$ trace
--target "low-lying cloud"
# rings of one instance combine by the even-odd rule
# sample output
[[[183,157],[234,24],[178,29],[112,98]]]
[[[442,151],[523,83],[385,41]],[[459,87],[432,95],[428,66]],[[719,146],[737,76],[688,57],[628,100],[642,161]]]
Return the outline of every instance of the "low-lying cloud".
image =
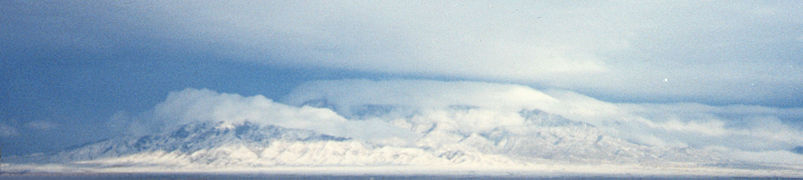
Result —
[[[222,122],[235,124],[247,121],[291,128],[308,129],[328,134],[353,138],[383,144],[409,145],[417,141],[421,132],[430,131],[435,127],[442,131],[469,134],[504,129],[511,132],[527,132],[526,117],[522,113],[539,112],[591,125],[612,136],[636,143],[652,146],[681,148],[688,147],[703,149],[735,149],[741,151],[787,151],[803,144],[803,132],[795,120],[800,118],[803,110],[799,108],[775,108],[756,106],[712,106],[692,103],[668,104],[635,104],[606,102],[573,92],[561,90],[537,90],[523,85],[460,81],[401,80],[374,81],[369,80],[335,80],[309,82],[299,87],[279,103],[259,95],[247,97],[236,94],[220,93],[205,89],[187,89],[170,93],[166,100],[150,111],[133,117],[120,113],[115,115],[116,120],[130,123],[122,126],[141,134],[165,131],[187,123],[202,121]]]
[[[577,93],[561,90],[552,90],[540,91],[521,85],[458,81],[451,82],[418,80],[398,80],[380,81],[361,80],[313,81],[299,87],[284,100],[289,104],[298,106],[315,105],[332,108],[338,113],[351,118],[365,118],[362,111],[371,111],[370,107],[389,107],[384,113],[372,117],[382,119],[415,118],[423,118],[441,122],[450,122],[456,125],[456,129],[469,130],[488,129],[501,126],[519,126],[525,121],[517,114],[523,110],[538,110],[594,125],[616,136],[642,144],[664,146],[689,147],[724,146],[747,150],[787,150],[803,143],[803,135],[799,125],[794,124],[803,112],[801,108],[775,108],[737,105],[729,106],[714,106],[692,103],[664,104],[644,104],[612,103],[599,100]]]
[[[206,89],[186,89],[181,91],[171,92],[164,102],[157,105],[153,110],[131,118],[121,112],[115,115],[109,127],[124,127],[130,130],[128,135],[139,135],[169,131],[185,124],[197,122],[222,122],[229,125],[241,124],[247,121],[264,125],[275,125],[287,128],[293,128],[313,130],[318,132],[332,135],[356,138],[367,141],[394,144],[405,144],[407,141],[390,141],[400,139],[409,139],[410,134],[398,128],[386,123],[378,121],[350,121],[329,109],[305,106],[297,107],[275,102],[260,95],[245,97],[235,94],[220,93]]]

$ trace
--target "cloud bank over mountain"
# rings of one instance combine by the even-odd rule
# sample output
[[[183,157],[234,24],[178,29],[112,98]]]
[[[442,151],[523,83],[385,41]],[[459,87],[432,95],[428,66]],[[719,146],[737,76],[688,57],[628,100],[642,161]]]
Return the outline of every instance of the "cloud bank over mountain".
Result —
[[[655,1],[579,2],[548,1],[538,2],[502,2],[494,1],[444,2],[306,1],[302,2],[282,1],[263,2],[245,1],[203,2],[169,1],[99,2],[18,2],[8,3],[15,23],[7,28],[9,38],[21,47],[49,47],[55,49],[77,48],[99,56],[145,51],[143,59],[180,59],[191,54],[200,54],[207,59],[253,62],[279,67],[298,67],[378,73],[385,76],[399,76],[510,82],[545,87],[567,89],[601,98],[626,101],[697,102],[709,104],[762,104],[787,107],[800,105],[803,100],[797,95],[803,88],[800,57],[803,9],[799,3],[788,1],[757,2],[753,1],[737,2],[712,1],[702,2]],[[27,13],[37,11],[54,12],[37,16]]]
[[[736,105],[732,106],[712,106],[690,103],[668,104],[639,104],[606,102],[567,90],[538,90],[524,85],[465,81],[344,79],[307,82],[277,102],[260,95],[248,96],[191,88],[172,92],[151,110],[133,115],[121,112],[114,115],[106,127],[121,134],[116,137],[86,144],[55,153],[13,157],[11,171],[76,171],[121,172],[204,171],[213,168],[223,171],[258,171],[271,170],[294,173],[322,168],[330,168],[360,172],[373,168],[405,169],[393,173],[422,171],[413,167],[426,167],[428,173],[459,172],[479,170],[484,173],[507,172],[551,172],[616,174],[625,173],[654,174],[657,169],[672,169],[662,173],[678,175],[720,175],[727,174],[800,176],[799,170],[803,169],[803,155],[798,152],[803,142],[803,131],[796,121],[803,113],[803,109]],[[45,163],[56,163],[51,166],[36,166]],[[581,168],[571,171],[554,169]]]
[[[732,157],[745,159],[758,154],[769,153],[774,155],[763,154],[761,160],[771,162],[793,162],[802,157],[789,151],[803,144],[803,132],[796,120],[803,116],[803,108],[773,108],[757,106],[712,106],[690,103],[668,104],[644,104],[610,103],[569,91],[559,90],[541,91],[522,85],[461,81],[400,80],[373,81],[357,79],[309,82],[299,87],[279,103],[259,95],[246,97],[235,94],[220,93],[204,89],[188,89],[171,93],[165,101],[157,105],[153,110],[131,118],[131,123],[121,127],[138,127],[129,129],[146,131],[132,133],[142,135],[170,131],[185,124],[197,122],[218,122],[234,126],[248,121],[264,125],[274,125],[287,128],[304,129],[326,134],[363,140],[371,143],[404,146],[440,146],[476,134],[485,134],[501,130],[524,137],[534,127],[532,119],[566,119],[566,122],[538,122],[542,125],[552,125],[572,122],[590,125],[604,134],[632,143],[654,147],[679,148],[692,148],[720,152]],[[450,135],[432,137],[432,130],[441,131]],[[458,133],[466,137],[451,137]],[[738,154],[751,154],[743,157]]]
[[[799,99],[795,94],[803,88],[803,75],[800,70],[801,43],[795,39],[803,33],[798,27],[803,24],[800,4],[779,2],[756,3],[710,2],[699,3],[649,2],[580,3],[572,2],[516,2],[480,1],[455,3],[449,2],[325,2],[260,3],[236,2],[165,6],[156,9],[155,16],[194,19],[193,23],[177,24],[178,32],[197,36],[180,35],[203,42],[212,39],[227,45],[215,51],[247,61],[294,66],[314,66],[384,73],[510,82],[573,90],[616,99],[628,99],[702,101],[725,103],[743,102],[758,103],[772,98]]]
[[[171,92],[165,101],[159,104],[151,111],[132,117],[121,117],[113,118],[113,126],[128,130],[126,135],[136,136],[171,131],[183,125],[199,122],[220,122],[231,126],[248,122],[257,123],[261,125],[274,125],[289,128],[305,129],[328,134],[349,137],[358,137],[365,140],[382,140],[386,138],[398,138],[410,136],[403,131],[386,123],[375,121],[350,121],[334,112],[328,109],[309,107],[295,107],[275,102],[260,95],[245,97],[235,94],[220,93],[206,89],[186,89],[182,91]]]
[[[517,114],[524,110],[536,109],[594,125],[616,135],[644,144],[700,147],[713,146],[722,146],[750,150],[776,150],[789,149],[803,142],[798,121],[803,113],[803,108],[771,108],[767,107],[734,105],[730,106],[712,106],[690,103],[664,104],[637,104],[604,102],[584,95],[562,90],[548,90],[544,92],[520,85],[457,81],[449,82],[418,80],[398,80],[380,81],[360,80],[312,81],[298,88],[284,100],[289,104],[298,105],[312,105],[323,102],[322,107],[330,107],[344,116],[356,118],[368,118],[391,119],[407,117],[412,114],[445,113],[447,117],[430,117],[446,121],[456,121],[463,126],[457,129],[490,129],[496,126],[519,126],[522,120]],[[379,112],[376,116],[370,116],[372,111]],[[369,117],[359,117],[367,113]]]
[[[46,160],[44,152],[91,141],[55,154],[60,160],[84,167],[84,162],[104,168],[148,165],[147,160],[184,165],[236,166],[313,165],[320,161],[333,165],[403,165],[472,163],[481,165],[489,159],[500,164],[621,163],[634,165],[678,163],[685,167],[716,167],[801,172],[803,93],[803,40],[803,4],[791,1],[722,1],[510,2],[488,1],[453,2],[303,1],[177,1],[0,1],[0,60],[0,92],[0,138],[4,153]],[[352,162],[347,154],[370,157]]]

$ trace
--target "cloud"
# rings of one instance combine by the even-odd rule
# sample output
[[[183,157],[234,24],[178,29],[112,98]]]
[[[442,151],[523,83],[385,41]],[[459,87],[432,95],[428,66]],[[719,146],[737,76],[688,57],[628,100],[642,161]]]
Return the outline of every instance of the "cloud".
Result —
[[[96,3],[74,2],[33,3],[8,3],[9,31],[4,36],[17,42],[11,44],[29,45],[37,41],[48,41],[42,46],[75,47],[97,54],[146,50],[142,56],[181,57],[195,53],[239,61],[257,62],[273,66],[370,72],[393,76],[435,77],[440,78],[506,82],[565,89],[608,99],[642,101],[766,104],[778,106],[799,106],[803,99],[797,95],[803,85],[799,43],[803,13],[801,4],[787,1],[765,2],[684,1],[550,2],[509,2],[487,1],[456,2],[294,1],[255,2],[251,1],[200,2],[190,1],[140,1]],[[31,15],[27,12],[54,12],[50,14]],[[170,54],[173,49],[180,49],[184,54]],[[166,45],[156,47],[153,42]]]
[[[300,105],[310,100],[325,100],[332,105],[334,109],[347,115],[355,114],[351,108],[358,105],[373,104],[382,105],[384,104],[403,107],[445,108],[451,105],[459,105],[464,104],[492,108],[522,108],[553,103],[557,103],[557,100],[544,93],[525,86],[512,84],[499,84],[480,82],[460,81],[448,82],[428,80],[400,80],[380,81],[362,80],[351,80],[319,81],[302,84],[283,100],[292,105]]]
[[[441,149],[457,148],[475,140],[480,144],[492,142],[494,134],[514,139],[541,138],[570,138],[583,144],[603,136],[619,139],[611,148],[622,148],[631,143],[646,145],[655,149],[690,148],[722,153],[729,158],[752,161],[756,158],[742,157],[750,154],[776,158],[767,161],[787,162],[782,158],[795,155],[786,152],[803,144],[803,128],[797,120],[803,117],[803,109],[737,105],[729,106],[713,106],[694,103],[644,104],[606,102],[570,91],[560,90],[538,90],[522,85],[464,81],[402,80],[346,80],[310,81],[298,87],[278,103],[260,95],[249,96],[190,88],[169,93],[166,99],[149,111],[133,116],[123,112],[115,113],[108,127],[131,129],[134,135],[169,132],[184,124],[198,122],[220,122],[222,129],[248,121],[263,125],[275,125],[288,128],[304,129],[384,145],[394,145]],[[513,146],[495,147],[504,152],[516,150]],[[559,133],[554,137],[544,137],[541,133]]]
[[[172,24],[178,31],[170,34],[205,44],[221,45],[212,50],[234,59],[286,66],[317,67],[408,75],[444,77],[478,80],[511,82],[566,89],[608,97],[630,99],[702,101],[724,103],[761,103],[788,104],[789,99],[800,99],[792,88],[803,89],[803,73],[796,58],[800,47],[786,45],[792,40],[787,34],[799,34],[797,27],[802,24],[800,6],[794,3],[716,2],[619,2],[597,3],[553,2],[377,2],[364,1],[342,2],[263,2],[241,1],[190,3],[172,1],[165,4],[141,4],[154,20],[171,21],[178,19],[187,20]],[[671,79],[670,83],[664,83],[663,79]]]
[[[139,134],[155,133],[173,130],[181,125],[196,122],[220,122],[231,125],[241,124],[246,121],[263,125],[275,125],[288,128],[306,129],[332,135],[356,138],[368,141],[401,144],[408,143],[404,141],[391,142],[387,139],[409,139],[410,134],[398,128],[386,123],[371,120],[363,121],[350,121],[328,109],[305,106],[296,107],[274,102],[260,95],[245,97],[235,94],[220,93],[205,89],[186,89],[182,91],[171,92],[165,101],[159,104],[151,111],[145,113],[139,117],[128,121],[133,123],[128,126],[137,127]],[[133,119],[122,113],[118,113],[113,118],[120,119]]]
[[[401,119],[439,123],[455,130],[462,130],[470,132],[479,132],[501,127],[523,127],[524,119],[518,113],[529,110],[538,110],[594,125],[612,135],[643,144],[662,146],[697,147],[722,146],[751,151],[774,150],[786,150],[803,143],[803,133],[797,121],[803,114],[803,108],[775,108],[756,106],[712,106],[694,103],[650,104],[615,103],[602,101],[577,93],[561,90],[552,90],[540,91],[522,85],[459,81],[401,80],[373,81],[369,80],[334,80],[310,82],[300,86],[283,101],[295,106],[312,105],[331,108],[343,116],[358,119],[362,118],[369,119],[373,118],[390,120]],[[378,109],[365,107],[386,107],[379,113],[365,113]]]
[[[19,133],[16,128],[12,127],[2,123],[0,123],[0,137],[10,137],[19,135]]]
[[[59,126],[56,123],[48,121],[33,121],[26,123],[25,126],[32,129],[41,130],[50,130],[55,129]]]

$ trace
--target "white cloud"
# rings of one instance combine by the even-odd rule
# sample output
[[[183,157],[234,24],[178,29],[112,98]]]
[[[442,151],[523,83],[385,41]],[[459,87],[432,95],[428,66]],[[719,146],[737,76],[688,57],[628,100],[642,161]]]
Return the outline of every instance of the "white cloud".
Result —
[[[212,50],[232,59],[260,62],[273,65],[316,67],[398,74],[512,82],[567,89],[619,98],[660,100],[680,98],[689,101],[699,101],[763,103],[799,99],[796,92],[784,87],[803,88],[797,61],[794,54],[798,50],[785,45],[789,39],[788,34],[800,34],[795,29],[803,22],[799,4],[788,2],[761,3],[753,2],[539,2],[374,2],[368,1],[266,2],[238,1],[191,3],[172,1],[137,3],[126,7],[147,11],[146,18],[166,24],[176,31],[160,33],[156,35],[188,40],[196,44],[213,46]],[[671,83],[662,83],[665,78],[672,79]]]
[[[133,117],[120,113],[115,114],[112,126],[123,127],[134,134],[141,134],[165,131],[190,122],[211,121],[237,124],[247,121],[263,124],[271,124],[291,128],[309,129],[328,134],[350,137],[377,142],[389,143],[391,139],[404,139],[400,144],[407,144],[415,140],[417,132],[422,132],[436,124],[439,129],[444,131],[469,133],[487,132],[496,128],[502,128],[515,132],[527,132],[525,120],[521,115],[522,111],[537,110],[593,125],[611,135],[642,144],[661,146],[699,147],[720,146],[751,151],[784,150],[803,144],[803,134],[799,125],[789,124],[803,116],[803,109],[797,108],[787,109],[756,106],[711,106],[691,103],[671,104],[644,104],[610,103],[569,91],[555,90],[540,91],[522,85],[463,81],[397,80],[378,81],[364,80],[314,81],[301,85],[283,100],[286,104],[275,102],[260,95],[246,97],[235,94],[220,93],[209,90],[188,89],[172,93],[151,111]]]
[[[797,108],[786,109],[755,106],[711,106],[691,103],[671,104],[640,104],[610,103],[572,92],[559,90],[540,91],[521,85],[458,81],[451,82],[420,80],[397,80],[379,81],[359,80],[312,81],[299,87],[283,101],[293,105],[315,104],[325,107],[331,107],[337,112],[347,117],[358,118],[372,107],[380,105],[394,107],[384,111],[378,119],[410,119],[414,121],[437,122],[451,129],[477,132],[498,127],[510,127],[523,126],[523,119],[517,114],[522,110],[538,109],[574,120],[590,123],[615,136],[631,140],[642,144],[701,147],[719,145],[748,150],[788,149],[803,143],[803,132],[795,126],[788,124],[803,115],[803,109]],[[790,121],[783,122],[782,118]]]
[[[26,127],[38,130],[50,130],[54,129],[58,127],[58,124],[48,121],[32,121],[25,124]]]
[[[368,104],[383,105],[391,105],[405,107],[445,108],[452,105],[471,105],[489,108],[506,108],[513,109],[526,107],[541,106],[557,103],[557,100],[541,92],[522,85],[485,83],[481,82],[457,81],[446,83],[441,81],[419,80],[402,80],[382,81],[360,80],[338,80],[334,81],[318,81],[304,84],[296,88],[292,94],[288,95],[285,101],[294,105],[299,105],[309,100],[320,99],[326,99],[328,103],[332,103],[338,112],[343,112],[348,115],[352,114],[351,106]]]
[[[235,94],[220,93],[205,89],[187,89],[177,92],[171,92],[165,101],[157,105],[152,112],[148,112],[135,126],[144,126],[143,130],[152,130],[148,133],[172,130],[178,126],[193,122],[223,122],[227,124],[240,124],[247,121],[264,125],[270,124],[290,128],[308,129],[327,134],[339,136],[358,138],[363,140],[383,142],[388,138],[397,138],[408,139],[410,135],[400,129],[385,123],[370,120],[364,121],[349,121],[329,109],[304,106],[300,107],[290,106],[275,102],[260,95],[245,97]],[[404,144],[408,142],[403,141],[394,143]]]
[[[126,122],[124,128],[141,130],[145,133],[170,131],[183,124],[195,122],[223,122],[223,128],[248,121],[264,125],[275,125],[288,128],[307,129],[330,135],[349,137],[374,143],[450,149],[462,145],[456,144],[470,137],[479,138],[499,131],[515,138],[525,138],[534,133],[533,137],[541,137],[540,132],[550,132],[551,125],[538,124],[541,120],[548,124],[552,118],[558,119],[557,123],[586,123],[594,128],[587,129],[585,125],[573,125],[568,129],[555,129],[556,133],[585,142],[604,135],[634,143],[652,146],[658,149],[691,147],[698,149],[712,149],[733,156],[757,154],[775,158],[783,158],[791,154],[778,151],[786,151],[803,144],[803,130],[792,123],[803,116],[803,108],[775,108],[756,106],[713,106],[691,103],[669,104],[635,104],[607,102],[569,91],[559,90],[540,91],[523,85],[462,81],[401,80],[373,81],[369,80],[333,80],[309,82],[300,86],[279,103],[260,95],[246,96],[217,92],[205,89],[187,89],[170,93],[166,99],[151,110],[136,116],[129,116],[122,112],[115,114],[113,122]],[[532,120],[529,112],[547,113],[549,118],[539,116]],[[747,160],[754,160],[746,157],[738,157]]]
[[[19,133],[16,128],[12,127],[2,123],[0,123],[0,137],[10,137],[19,135]]]

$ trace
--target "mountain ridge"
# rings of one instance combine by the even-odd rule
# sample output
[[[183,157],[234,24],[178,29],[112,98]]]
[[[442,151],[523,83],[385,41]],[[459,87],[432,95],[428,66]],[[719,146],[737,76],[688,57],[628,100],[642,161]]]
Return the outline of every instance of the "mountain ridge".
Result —
[[[503,167],[531,167],[540,164],[633,164],[660,166],[671,164],[689,166],[725,166],[734,163],[713,152],[691,148],[660,147],[637,144],[607,134],[591,124],[572,120],[535,109],[518,112],[525,122],[523,126],[512,127],[500,126],[490,129],[470,131],[455,129],[445,122],[431,121],[419,118],[411,118],[390,122],[419,135],[411,145],[395,145],[371,143],[349,137],[332,136],[305,129],[286,128],[270,124],[262,124],[245,121],[234,123],[222,121],[199,121],[182,125],[172,131],[135,137],[122,137],[98,141],[49,155],[39,155],[40,162],[70,164],[79,166],[108,168],[127,167],[163,167],[199,169],[229,167],[257,168],[280,167],[350,167],[405,166],[481,167],[491,165]]]

